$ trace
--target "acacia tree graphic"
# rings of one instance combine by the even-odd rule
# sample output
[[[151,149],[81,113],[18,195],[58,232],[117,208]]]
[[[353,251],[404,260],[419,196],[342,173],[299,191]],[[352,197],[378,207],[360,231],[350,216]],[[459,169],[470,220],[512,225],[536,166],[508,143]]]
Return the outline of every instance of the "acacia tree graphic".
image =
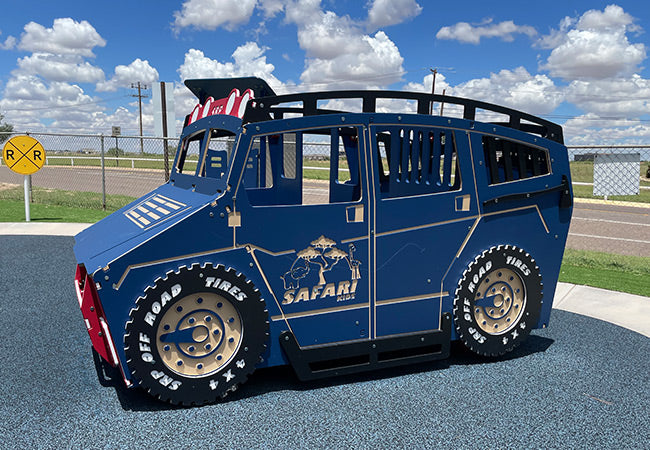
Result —
[[[360,279],[359,266],[360,262],[353,258],[354,246],[350,243],[350,250],[349,254],[340,249],[336,248],[336,242],[322,235],[317,239],[312,241],[310,246],[298,252],[297,257],[290,270],[281,277],[284,280],[286,289],[298,287],[300,279],[304,278],[309,272],[309,265],[313,263],[319,267],[318,277],[319,277],[318,285],[326,285],[324,273],[331,270],[337,264],[342,260],[346,260],[350,268],[352,279]]]
[[[322,285],[326,284],[324,273],[331,270],[334,265],[340,260],[340,257],[333,255],[333,251],[340,251],[334,248],[336,246],[336,242],[321,235],[319,238],[311,242],[311,246],[297,253],[297,257],[306,261],[306,262],[315,264],[319,266],[319,280],[318,285]],[[346,256],[344,252],[342,256]]]

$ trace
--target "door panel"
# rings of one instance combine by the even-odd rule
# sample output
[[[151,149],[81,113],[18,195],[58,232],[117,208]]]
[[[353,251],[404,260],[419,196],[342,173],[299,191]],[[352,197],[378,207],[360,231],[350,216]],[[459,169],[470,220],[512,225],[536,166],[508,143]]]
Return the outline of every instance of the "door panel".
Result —
[[[363,153],[363,135],[361,127],[316,127],[313,122],[332,120],[331,118],[293,119],[297,130],[281,133],[273,132],[252,137],[251,150],[262,161],[267,161],[264,179],[253,185],[254,175],[247,174],[242,178],[247,185],[237,195],[246,199],[238,203],[243,225],[236,230],[237,245],[249,245],[282,313],[271,320],[284,322],[294,334],[300,346],[318,345],[357,339],[369,339],[369,307],[370,303],[368,194],[360,175],[361,164],[365,165]],[[322,144],[317,146],[311,144],[314,138],[321,138]],[[316,146],[319,154],[309,153]]]
[[[429,127],[411,127],[388,125],[377,125],[370,128],[370,138],[374,156],[378,169],[377,184],[375,244],[376,248],[376,302],[374,306],[377,337],[396,334],[439,329],[442,300],[454,293],[442,292],[442,280],[454,257],[463,245],[478,214],[468,140],[465,132]]]

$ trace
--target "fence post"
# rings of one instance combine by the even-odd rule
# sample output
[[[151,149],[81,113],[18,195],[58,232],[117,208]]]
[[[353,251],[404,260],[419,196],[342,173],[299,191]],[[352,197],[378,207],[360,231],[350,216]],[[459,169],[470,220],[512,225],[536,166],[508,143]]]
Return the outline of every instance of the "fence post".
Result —
[[[164,166],[165,178],[165,182],[169,181],[170,168],[169,170],[169,160],[168,143],[168,139],[167,137],[163,137],[164,153]]]
[[[116,158],[116,167],[119,167],[119,151],[118,138],[119,137],[115,136],[115,140],[116,150],[115,154]]]
[[[106,195],[105,172],[105,154],[104,139],[104,135],[102,134],[100,135],[101,147],[101,162],[102,184],[102,209],[106,211]]]

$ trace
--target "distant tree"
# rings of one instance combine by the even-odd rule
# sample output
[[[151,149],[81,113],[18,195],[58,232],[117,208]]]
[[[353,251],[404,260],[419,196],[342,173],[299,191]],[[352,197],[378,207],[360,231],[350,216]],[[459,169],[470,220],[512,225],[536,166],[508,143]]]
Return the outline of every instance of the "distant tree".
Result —
[[[13,130],[13,125],[6,123],[3,122],[4,118],[4,115],[0,114],[0,143],[2,143],[9,138],[10,134]]]
[[[123,149],[120,149],[116,147],[112,147],[106,152],[107,156],[117,157],[119,156],[123,156],[125,152],[124,151]]]

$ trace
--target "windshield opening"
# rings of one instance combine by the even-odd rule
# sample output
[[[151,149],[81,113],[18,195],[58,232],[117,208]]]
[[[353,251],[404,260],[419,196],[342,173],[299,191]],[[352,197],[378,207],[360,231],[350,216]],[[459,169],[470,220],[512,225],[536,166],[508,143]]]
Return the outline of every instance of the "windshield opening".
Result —
[[[202,154],[201,163],[197,171],[197,176],[221,179],[225,175],[228,165],[231,160],[234,143],[235,134],[227,130],[215,129],[211,129],[208,134],[208,140],[205,153]]]
[[[234,145],[235,133],[227,130],[217,129],[209,129],[208,131],[202,130],[187,136],[181,143],[176,164],[176,172],[179,173],[201,177],[220,179],[226,174],[227,168],[231,158]]]

